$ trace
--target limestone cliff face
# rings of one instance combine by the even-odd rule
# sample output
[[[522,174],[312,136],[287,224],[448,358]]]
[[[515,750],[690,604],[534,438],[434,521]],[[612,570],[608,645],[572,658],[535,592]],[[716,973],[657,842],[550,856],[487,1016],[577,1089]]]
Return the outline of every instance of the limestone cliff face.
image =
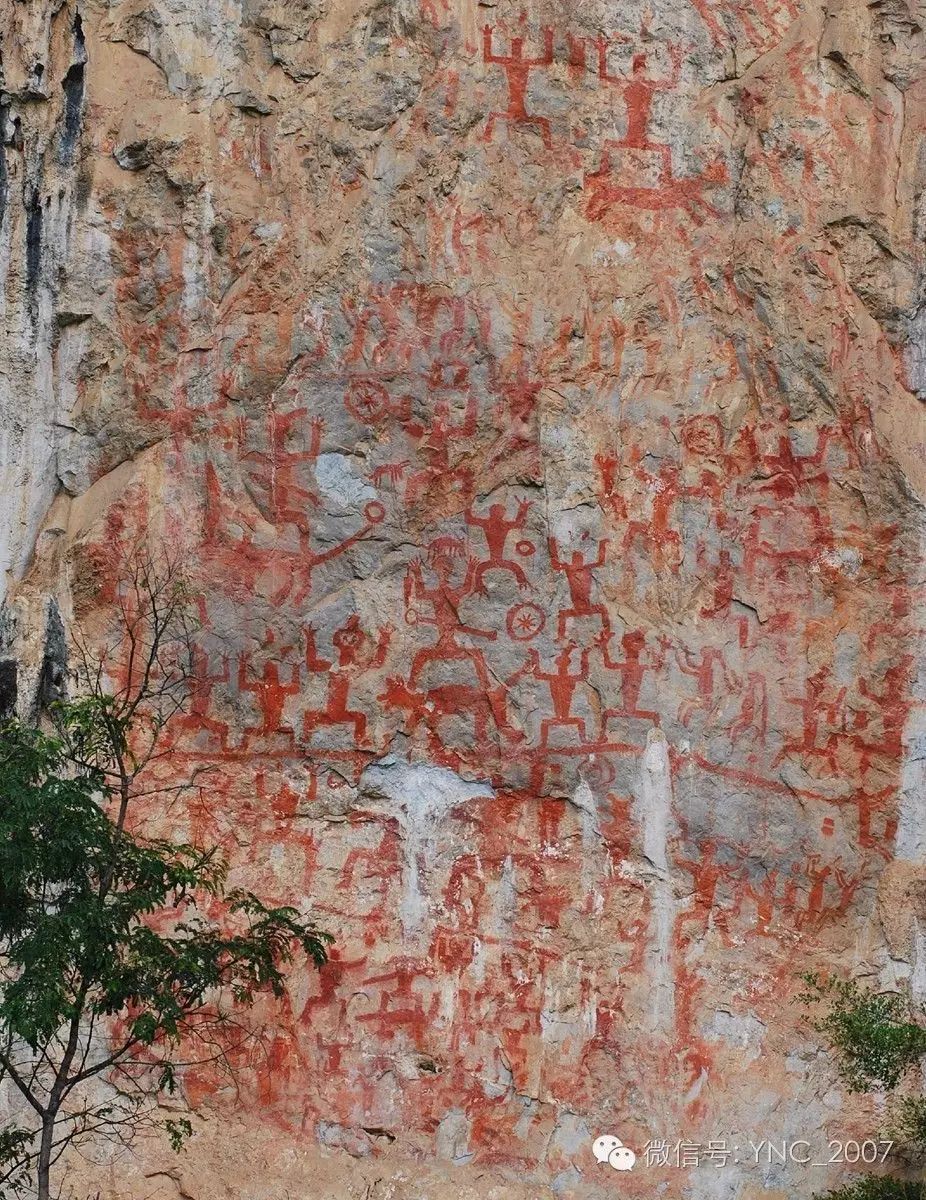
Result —
[[[594,1163],[591,1138],[612,1131],[639,1152],[648,1140],[838,1139],[872,1127],[841,1092],[790,1002],[796,970],[816,964],[926,991],[923,685],[916,684],[924,621],[926,10],[914,0],[631,0],[620,4],[443,0],[0,0],[0,296],[5,590],[0,702],[30,712],[60,680],[65,629],[102,606],[118,551],[142,537],[182,552],[203,592],[199,677],[191,715],[174,731],[173,769],[211,766],[209,803],[179,819],[185,833],[230,844],[240,876],[280,900],[310,898],[339,944],[321,977],[298,976],[261,1055],[243,1068],[239,1104],[205,1072],[184,1080],[203,1132],[185,1159],[155,1145],[95,1172],[110,1197],[647,1197],[804,1196],[837,1176],[796,1165],[647,1166],[621,1177]]]

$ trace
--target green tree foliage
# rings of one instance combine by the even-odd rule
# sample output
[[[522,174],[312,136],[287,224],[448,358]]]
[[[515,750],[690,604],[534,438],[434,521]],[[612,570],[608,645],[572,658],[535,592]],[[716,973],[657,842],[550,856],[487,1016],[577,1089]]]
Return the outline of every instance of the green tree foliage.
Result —
[[[178,1066],[226,1057],[229,1030],[240,1040],[240,1014],[263,993],[282,996],[287,968],[300,953],[320,968],[330,939],[292,907],[267,904],[251,892],[227,886],[227,863],[216,850],[145,835],[131,821],[134,800],[159,795],[140,778],[156,755],[160,736],[172,716],[182,709],[190,630],[186,592],[168,573],[167,583],[146,559],[136,569],[122,613],[122,658],[115,676],[127,681],[115,694],[105,689],[106,672],[82,654],[83,696],[55,706],[52,728],[43,732],[13,720],[0,728],[0,1079],[20,1097],[19,1116],[0,1132],[0,1195],[30,1194],[49,1200],[52,1167],[68,1147],[101,1135],[125,1141],[155,1117],[158,1099],[176,1089]],[[176,1148],[193,1132],[188,1119],[173,1117],[159,1122]]]
[[[921,1160],[926,1154],[926,1098],[918,1096],[907,1096],[895,1101],[891,1106],[890,1115],[889,1134],[901,1149],[906,1157],[915,1160]]]
[[[837,1070],[850,1091],[859,1093],[877,1090],[890,1091],[899,1086],[907,1073],[926,1053],[926,1029],[912,1018],[909,1003],[900,992],[879,992],[854,982],[808,973],[802,976],[806,989],[798,998],[816,1011],[813,1027],[824,1036],[835,1058]],[[837,1190],[817,1194],[814,1200],[926,1200],[926,1182],[884,1175],[866,1175]],[[890,1133],[903,1157],[916,1160],[926,1149],[926,1099],[906,1096],[893,1103]]]
[[[926,1030],[908,1018],[908,1006],[903,995],[894,992],[880,993],[850,981],[807,974],[803,978],[808,990],[800,998],[808,1004],[823,1002],[823,1014],[814,1021],[814,1027],[826,1037],[835,1055],[839,1072],[851,1091],[858,1092],[895,1088],[907,1070],[926,1053]]]

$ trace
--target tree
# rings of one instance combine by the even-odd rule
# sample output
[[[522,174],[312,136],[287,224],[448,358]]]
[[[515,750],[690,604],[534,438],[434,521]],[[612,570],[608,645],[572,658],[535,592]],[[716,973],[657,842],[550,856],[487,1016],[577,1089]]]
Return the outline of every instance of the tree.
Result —
[[[178,1069],[185,1061],[228,1060],[229,1035],[240,1036],[239,1015],[264,992],[282,996],[287,968],[299,952],[321,968],[331,939],[292,907],[268,905],[251,892],[227,887],[228,865],[218,851],[149,835],[134,821],[136,810],[185,785],[150,780],[168,724],[185,708],[195,632],[190,594],[176,568],[136,554],[118,593],[120,618],[115,641],[93,654],[85,638],[78,638],[77,698],[55,703],[44,731],[12,720],[0,728],[0,1079],[20,1097],[20,1114],[0,1132],[0,1194],[50,1198],[52,1168],[67,1148],[101,1136],[128,1141],[143,1124],[162,1125],[177,1149],[193,1129],[186,1118],[157,1120],[157,1101],[176,1087]]]
[[[894,1091],[926,1053],[926,1028],[915,1019],[923,1013],[912,1013],[905,997],[899,992],[880,992],[851,981],[808,973],[802,976],[806,989],[798,999],[817,1011],[813,1026],[825,1038],[834,1057],[837,1070],[850,1092]],[[926,1153],[926,1097],[908,1094],[894,1099],[890,1111],[888,1135],[896,1145],[896,1158],[918,1164]],[[888,1175],[866,1175],[837,1190],[818,1195],[814,1200],[926,1200],[926,1181]]]

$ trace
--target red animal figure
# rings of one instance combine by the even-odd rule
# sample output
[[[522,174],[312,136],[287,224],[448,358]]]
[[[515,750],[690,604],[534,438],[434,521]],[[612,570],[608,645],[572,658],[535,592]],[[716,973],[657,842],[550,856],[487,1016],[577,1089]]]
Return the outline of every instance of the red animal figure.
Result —
[[[708,201],[705,195],[707,191],[727,181],[727,170],[722,161],[717,160],[707,165],[698,176],[673,178],[656,187],[618,184],[614,182],[609,153],[605,150],[599,171],[585,175],[585,185],[589,196],[585,210],[589,219],[596,221],[605,219],[612,209],[618,212],[625,208],[656,212],[677,209],[684,210],[696,225],[702,224],[705,215],[715,218],[721,218],[721,211]]]
[[[648,132],[654,96],[677,87],[681,70],[681,52],[679,47],[669,47],[672,69],[668,78],[654,79],[647,77],[647,55],[642,52],[633,56],[630,77],[611,76],[607,64],[608,40],[598,39],[599,77],[605,82],[621,86],[627,112],[627,129],[623,139],[606,143],[599,170],[586,175],[585,184],[590,197],[585,210],[591,220],[601,220],[611,208],[628,207],[654,211],[682,208],[699,224],[702,211],[719,217],[718,211],[704,199],[704,191],[726,180],[726,169],[721,161],[712,162],[699,176],[678,179],[673,175],[670,146],[651,140]],[[648,164],[653,158],[657,161],[655,175]],[[612,163],[612,155],[621,159],[619,163]]]
[[[388,708],[405,713],[404,728],[411,732],[427,729],[428,733],[428,748],[431,753],[437,753],[442,746],[437,731],[437,723],[433,706],[429,705],[427,695],[412,688],[399,676],[390,676],[386,679],[384,691],[378,695],[377,699]]]
[[[481,702],[472,708],[475,695],[488,699],[498,730],[509,730],[504,695],[505,689],[494,684],[480,650],[458,643],[460,634],[495,641],[498,633],[465,625],[459,617],[459,605],[474,592],[478,562],[473,558],[469,558],[463,580],[455,585],[452,580],[463,547],[453,539],[439,539],[431,548],[429,564],[436,578],[436,584],[430,587],[425,583],[421,561],[410,564],[406,581],[406,604],[413,600],[423,601],[430,605],[433,616],[422,616],[413,609],[415,623],[434,625],[438,639],[432,646],[419,649],[413,657],[408,684],[413,691],[424,691],[429,701],[433,695],[445,714],[458,713],[472,717],[476,723],[477,741],[483,724],[480,715]],[[474,674],[474,684],[432,680],[423,687],[419,686],[426,670],[436,664],[445,665],[460,662],[468,663]]]

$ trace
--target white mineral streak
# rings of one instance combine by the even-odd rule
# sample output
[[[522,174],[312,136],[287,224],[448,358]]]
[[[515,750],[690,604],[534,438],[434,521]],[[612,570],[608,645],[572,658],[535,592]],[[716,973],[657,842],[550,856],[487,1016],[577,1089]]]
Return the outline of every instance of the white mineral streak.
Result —
[[[652,1003],[649,1015],[651,1031],[667,1036],[673,1028],[675,1003],[671,951],[675,906],[667,850],[672,801],[671,770],[666,739],[662,732],[654,728],[648,734],[646,747],[641,759],[637,790],[637,800],[642,830],[642,852],[650,867],[647,872],[651,902],[648,950],[652,988]]]
[[[361,794],[374,800],[388,802],[387,813],[397,820],[401,829],[404,854],[403,879],[403,897],[399,909],[404,932],[408,937],[421,929],[429,913],[429,901],[426,889],[427,872],[437,853],[437,834],[442,823],[456,807],[472,801],[494,798],[495,793],[490,786],[465,780],[447,768],[405,762],[393,756],[388,756],[364,770],[360,782]]]
[[[895,856],[900,860],[922,863],[926,857],[926,651],[919,661],[918,683],[914,685],[914,702],[910,707],[903,731],[903,763],[898,804],[898,824],[895,845]],[[922,548],[926,554],[926,545]]]

